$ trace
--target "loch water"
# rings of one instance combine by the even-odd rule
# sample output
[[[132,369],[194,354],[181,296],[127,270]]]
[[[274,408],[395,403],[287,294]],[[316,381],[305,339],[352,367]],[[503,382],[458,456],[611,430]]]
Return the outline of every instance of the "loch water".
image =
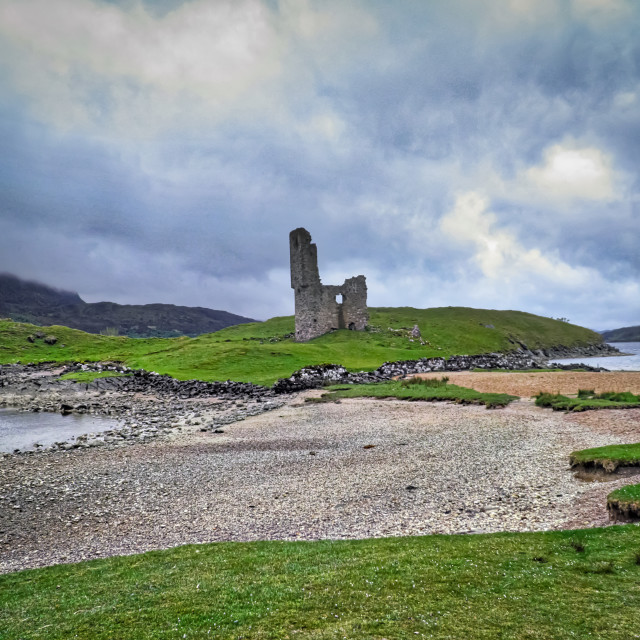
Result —
[[[603,367],[611,371],[640,371],[640,342],[611,342],[610,344],[619,349],[622,353],[629,354],[622,356],[601,356],[586,358],[584,357],[552,360],[551,363],[566,364],[583,363],[595,367]]]
[[[25,450],[34,450],[37,443],[45,447],[56,442],[68,441],[82,434],[98,433],[119,427],[118,420],[106,417],[89,415],[78,415],[74,414],[66,415],[48,412],[29,412],[1,408],[0,413],[0,452],[11,453],[16,449]]]

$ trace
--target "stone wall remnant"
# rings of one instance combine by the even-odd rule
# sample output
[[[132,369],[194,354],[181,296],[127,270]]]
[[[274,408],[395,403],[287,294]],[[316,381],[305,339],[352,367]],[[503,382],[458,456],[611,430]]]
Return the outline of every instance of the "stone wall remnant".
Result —
[[[317,247],[311,240],[311,234],[304,228],[298,228],[290,232],[291,285],[295,294],[295,339],[299,342],[304,342],[337,329],[348,329],[362,331],[366,328],[368,322],[366,277],[359,275],[348,279],[341,285],[323,285],[320,279],[317,261]]]

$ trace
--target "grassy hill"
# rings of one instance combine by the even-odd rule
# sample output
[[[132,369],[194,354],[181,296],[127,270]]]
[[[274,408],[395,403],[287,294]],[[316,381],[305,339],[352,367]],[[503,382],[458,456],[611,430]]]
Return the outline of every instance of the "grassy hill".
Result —
[[[640,325],[638,326],[625,327],[601,332],[604,339],[608,342],[631,342],[640,341]]]
[[[596,332],[564,322],[517,311],[501,311],[451,307],[419,310],[403,306],[399,308],[370,308],[370,332],[337,331],[304,343],[295,343],[291,336],[294,330],[294,316],[273,318],[265,322],[236,325],[213,333],[194,337],[136,339],[95,335],[59,326],[44,328],[8,321],[0,321],[0,363],[80,360],[84,361],[121,360],[130,366],[169,374],[179,379],[232,380],[269,384],[306,365],[329,363],[341,364],[352,370],[371,370],[388,361],[512,350],[525,345],[531,349],[542,349],[560,345],[569,347],[600,343],[603,339]],[[50,346],[40,337],[31,342],[37,331],[55,336],[58,342]],[[418,323],[425,344],[410,338],[410,329]]]

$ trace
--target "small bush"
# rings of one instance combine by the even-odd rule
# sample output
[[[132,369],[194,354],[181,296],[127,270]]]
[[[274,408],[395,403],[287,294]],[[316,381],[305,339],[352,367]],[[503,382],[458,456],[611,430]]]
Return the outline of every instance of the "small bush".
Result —
[[[608,400],[614,402],[637,402],[640,396],[637,396],[630,392],[605,392],[597,394],[592,390],[584,390],[582,389],[578,391],[578,399]]]
[[[593,409],[616,409],[637,408],[640,404],[640,397],[628,392],[605,392],[600,394],[596,394],[592,391],[586,390],[580,390],[577,398],[570,398],[561,394],[539,393],[536,397],[535,402],[537,406],[549,407],[557,411],[581,411]]]
[[[421,385],[425,387],[434,388],[446,387],[449,381],[448,377],[445,376],[439,379],[435,378],[425,378],[415,377],[404,380],[401,381],[401,387],[410,387],[416,385]]]
[[[613,402],[632,403],[640,401],[640,396],[634,394],[630,392],[603,392],[603,393],[596,395],[595,399],[609,400],[609,401]]]

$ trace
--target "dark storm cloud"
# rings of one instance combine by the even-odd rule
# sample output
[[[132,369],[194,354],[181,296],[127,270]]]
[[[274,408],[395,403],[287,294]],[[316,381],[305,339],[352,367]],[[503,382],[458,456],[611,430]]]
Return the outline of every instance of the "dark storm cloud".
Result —
[[[3,15],[10,31],[0,33],[2,59],[0,129],[4,144],[0,164],[0,218],[4,228],[0,269],[80,290],[85,296],[129,301],[159,301],[222,307],[260,317],[292,311],[287,279],[289,230],[305,225],[314,235],[325,280],[366,272],[369,277],[372,304],[455,304],[523,308],[602,327],[637,323],[640,258],[637,251],[640,143],[640,46],[637,41],[640,11],[633,2],[565,1],[357,3],[225,2],[152,3],[64,0],[90,38],[57,14],[39,31],[38,18],[48,11],[43,0],[6,1]],[[568,284],[589,287],[607,309],[595,309],[577,292],[567,299]],[[111,29],[120,46],[102,35]],[[477,235],[467,234],[469,223],[477,226]]]

